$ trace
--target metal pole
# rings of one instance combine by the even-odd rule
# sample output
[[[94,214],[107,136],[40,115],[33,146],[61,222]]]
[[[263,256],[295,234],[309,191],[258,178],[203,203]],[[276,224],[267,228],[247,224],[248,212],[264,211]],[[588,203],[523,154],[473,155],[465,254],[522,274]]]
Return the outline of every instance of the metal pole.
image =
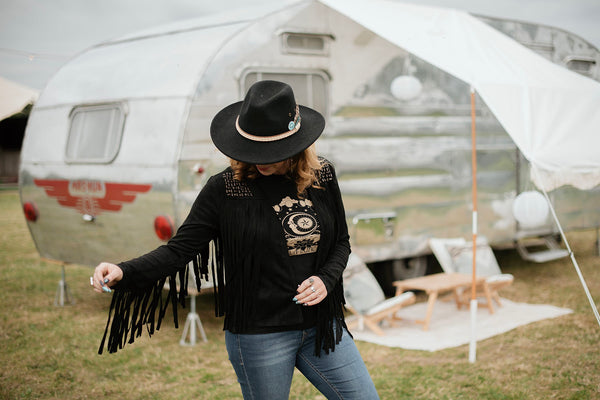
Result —
[[[66,281],[65,264],[64,266],[64,262],[61,266],[61,278],[59,281],[55,298],[54,305],[57,306],[63,306],[67,303],[73,304],[74,302],[70,293],[70,290]]]
[[[474,363],[476,359],[476,318],[478,306],[476,292],[476,266],[477,232],[477,227],[478,223],[477,218],[478,207],[477,202],[477,174],[476,129],[475,94],[475,91],[472,86],[470,91],[471,101],[471,137],[472,147],[471,151],[472,169],[472,202],[473,206],[472,219],[472,274],[471,297],[470,307],[471,315],[471,339],[469,349],[469,362]]]
[[[586,283],[579,266],[571,249],[563,229],[560,223],[553,206],[545,189],[541,188],[543,193],[549,206],[551,213],[556,224],[558,228],[563,241],[564,242],[572,262],[589,302],[597,322],[600,327],[600,314]],[[535,166],[532,168],[538,182],[541,182],[536,168]]]
[[[180,341],[180,345],[185,346],[195,346],[197,339],[197,329],[200,333],[203,341],[207,343],[207,338],[204,330],[199,316],[196,311],[196,295],[192,293],[190,300],[190,311],[187,316],[186,321]],[[189,342],[187,339],[189,333]]]

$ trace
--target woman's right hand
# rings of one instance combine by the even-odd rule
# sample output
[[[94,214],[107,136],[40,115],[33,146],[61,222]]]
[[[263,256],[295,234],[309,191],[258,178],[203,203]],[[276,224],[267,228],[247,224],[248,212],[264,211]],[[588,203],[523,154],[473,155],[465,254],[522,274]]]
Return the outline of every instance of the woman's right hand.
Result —
[[[92,277],[94,291],[100,293],[107,292],[111,292],[110,288],[123,278],[123,273],[122,269],[118,266],[110,263],[102,262],[95,268],[94,273]]]

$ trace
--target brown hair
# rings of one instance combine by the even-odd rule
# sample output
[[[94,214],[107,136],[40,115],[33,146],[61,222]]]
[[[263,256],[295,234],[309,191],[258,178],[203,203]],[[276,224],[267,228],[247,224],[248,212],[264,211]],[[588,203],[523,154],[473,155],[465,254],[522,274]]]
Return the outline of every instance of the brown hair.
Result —
[[[292,179],[296,184],[298,195],[302,196],[308,187],[312,187],[319,188],[317,174],[321,168],[321,164],[317,155],[314,144],[303,151],[287,160],[288,163],[286,175]],[[260,174],[254,165],[230,159],[230,164],[234,174],[234,178],[240,181],[247,179],[256,179]]]

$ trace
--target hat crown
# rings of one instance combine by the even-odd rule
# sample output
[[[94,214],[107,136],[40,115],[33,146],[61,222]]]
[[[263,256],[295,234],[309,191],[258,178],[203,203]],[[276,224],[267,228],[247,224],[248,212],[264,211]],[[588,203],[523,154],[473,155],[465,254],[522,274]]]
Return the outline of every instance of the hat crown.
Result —
[[[283,82],[269,81],[260,81],[253,84],[249,89],[243,101],[239,101],[227,106],[217,113],[211,123],[210,130],[211,138],[216,147],[224,154],[232,159],[249,164],[269,164],[286,160],[303,151],[316,141],[323,131],[325,124],[325,119],[319,112],[309,107],[297,104],[291,87]]]
[[[288,85],[282,82],[272,81],[266,80],[255,83],[248,91],[241,107],[239,115],[239,125],[241,129],[250,134],[257,136],[271,136],[280,134],[289,130],[289,123],[294,120],[296,112],[296,103],[292,88]]]

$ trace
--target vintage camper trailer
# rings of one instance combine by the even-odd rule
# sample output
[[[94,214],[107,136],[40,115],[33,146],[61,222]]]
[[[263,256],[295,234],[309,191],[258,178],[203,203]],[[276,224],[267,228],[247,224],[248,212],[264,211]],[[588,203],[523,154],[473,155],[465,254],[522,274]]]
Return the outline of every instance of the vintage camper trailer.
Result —
[[[142,32],[102,43],[79,54],[60,69],[44,89],[31,114],[23,147],[20,180],[21,198],[31,233],[41,257],[95,266],[100,260],[121,261],[156,247],[171,236],[209,176],[227,166],[227,160],[212,146],[208,128],[213,115],[226,104],[240,100],[249,86],[260,79],[286,80],[294,89],[298,102],[320,110],[328,120],[326,130],[317,143],[317,151],[335,164],[344,198],[354,251],[367,262],[394,270],[393,279],[426,272],[419,260],[430,251],[427,244],[430,237],[469,236],[471,231],[470,88],[466,83],[378,35],[336,8],[337,1],[302,0],[227,12]],[[477,97],[479,231],[493,246],[512,246],[526,236],[553,236],[557,231],[550,218],[533,229],[523,230],[510,211],[516,194],[536,188],[529,178],[528,164],[490,108]],[[600,81],[600,52],[581,38],[556,28],[514,21],[477,17],[551,61]],[[600,227],[600,189],[582,191],[566,186],[549,193],[566,230]],[[433,12],[434,8],[417,8],[423,12]],[[406,12],[413,12],[416,6],[407,6]]]

